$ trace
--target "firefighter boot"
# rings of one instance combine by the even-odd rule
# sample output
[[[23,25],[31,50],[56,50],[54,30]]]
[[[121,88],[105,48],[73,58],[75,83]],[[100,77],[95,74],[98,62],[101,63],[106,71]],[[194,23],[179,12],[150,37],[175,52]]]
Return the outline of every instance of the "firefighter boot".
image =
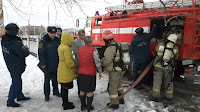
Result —
[[[161,98],[159,97],[152,97],[152,101],[159,102],[161,101]]]
[[[114,110],[119,108],[119,104],[112,104],[109,108],[115,109]],[[107,103],[107,105],[110,105],[110,103]]]
[[[94,110],[94,107],[92,105],[93,100],[93,96],[89,97],[87,95],[87,108],[88,112],[90,112],[90,110]]]
[[[86,95],[80,96],[79,94],[79,96],[81,103],[81,111],[84,111],[87,107],[85,99],[86,101]]]
[[[125,104],[125,101],[123,97],[120,99],[119,100],[120,105],[121,104]],[[121,96],[123,94],[119,93],[118,92],[118,96]]]

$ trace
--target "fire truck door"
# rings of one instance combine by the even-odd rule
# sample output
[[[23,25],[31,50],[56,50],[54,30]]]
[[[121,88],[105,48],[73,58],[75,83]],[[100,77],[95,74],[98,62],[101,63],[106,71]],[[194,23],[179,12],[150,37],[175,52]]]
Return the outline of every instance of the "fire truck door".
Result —
[[[89,19],[86,20],[86,23],[85,32],[87,36],[91,36],[91,25],[92,21],[90,17]]]
[[[196,28],[195,37],[195,51],[194,49],[195,54],[196,54],[194,58],[196,59],[200,59],[200,15],[196,22],[196,26],[195,30]]]

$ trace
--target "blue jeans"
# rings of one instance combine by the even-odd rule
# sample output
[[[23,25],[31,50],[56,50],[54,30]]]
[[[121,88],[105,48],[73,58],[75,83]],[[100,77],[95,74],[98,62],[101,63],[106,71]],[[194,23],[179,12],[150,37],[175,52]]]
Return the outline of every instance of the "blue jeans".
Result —
[[[10,74],[12,79],[12,84],[11,84],[9,93],[8,97],[7,104],[11,104],[15,103],[14,99],[17,98],[23,98],[24,96],[24,94],[22,92],[22,78],[21,77],[22,73],[20,74],[14,74],[12,73]]]
[[[45,96],[49,96],[50,94],[50,79],[52,82],[53,90],[53,94],[58,94],[59,93],[58,88],[57,76],[57,72],[52,72],[54,73],[43,74],[45,75],[44,80],[44,92]]]

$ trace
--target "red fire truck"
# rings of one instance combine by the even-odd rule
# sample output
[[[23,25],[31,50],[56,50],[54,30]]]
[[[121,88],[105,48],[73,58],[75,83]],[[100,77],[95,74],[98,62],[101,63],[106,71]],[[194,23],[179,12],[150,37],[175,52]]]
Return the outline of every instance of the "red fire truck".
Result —
[[[3,0],[0,0],[0,39],[4,34],[4,25],[3,14],[2,1]]]
[[[200,71],[200,0],[179,0],[171,2],[169,1],[160,1],[144,3],[129,4],[117,6],[109,7],[105,9],[109,12],[104,15],[95,14],[95,16],[87,18],[85,29],[86,35],[90,35],[94,38],[93,45],[99,48],[105,44],[102,38],[102,33],[106,30],[111,30],[114,35],[116,41],[121,42],[127,42],[130,46],[130,42],[135,34],[136,36],[135,29],[139,27],[143,27],[145,32],[148,33],[151,31],[153,24],[157,24],[159,28],[158,37],[153,38],[151,41],[151,56],[156,56],[155,47],[162,38],[164,33],[168,30],[168,31],[173,30],[178,34],[178,38],[176,46],[178,46],[179,50],[178,69],[176,70],[179,74],[183,74],[185,72],[191,72],[195,70]]]

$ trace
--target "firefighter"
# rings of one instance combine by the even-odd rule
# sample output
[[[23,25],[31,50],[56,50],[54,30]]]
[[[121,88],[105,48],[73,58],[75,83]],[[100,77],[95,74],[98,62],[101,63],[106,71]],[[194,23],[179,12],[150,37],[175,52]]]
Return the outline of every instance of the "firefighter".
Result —
[[[108,94],[109,92],[110,102],[113,103],[117,98],[117,97],[124,93],[124,91],[122,85],[122,78],[124,74],[123,69],[120,65],[121,65],[120,60],[120,52],[119,50],[120,44],[114,40],[114,37],[111,31],[109,30],[105,30],[107,31],[103,32],[102,37],[104,40],[107,47],[104,53],[104,57],[101,59],[101,63],[104,68],[104,72],[105,71],[109,73]],[[126,103],[125,102],[123,98],[118,101],[120,102],[117,102],[110,106],[110,108],[114,109],[118,109],[119,107],[119,103],[122,104]]]
[[[57,73],[57,69],[59,60],[58,53],[58,49],[57,51],[59,44],[60,46],[60,41],[58,37],[56,37],[56,27],[52,26],[48,26],[47,28],[48,34],[45,35],[43,39],[39,43],[38,52],[39,58],[39,62],[38,66],[45,71],[44,74],[44,87],[45,101],[49,101],[50,89],[50,80],[52,81],[53,91],[53,95],[60,97],[61,97],[61,95],[58,90]]]
[[[3,35],[1,44],[2,48],[2,51],[4,58],[6,64],[9,72],[12,79],[12,84],[11,84],[7,102],[7,106],[10,107],[20,107],[21,105],[15,102],[16,97],[17,99],[17,101],[29,100],[31,98],[29,97],[25,97],[23,93],[22,92],[22,80],[21,76],[23,72],[24,72],[26,67],[25,58],[26,57],[30,54],[29,53],[28,47],[23,45],[21,38],[17,36],[18,30],[19,32],[19,28],[15,23],[11,23],[5,26],[5,35]]]
[[[174,60],[178,59],[178,46],[177,48],[174,44],[176,43],[177,38],[178,38],[176,34],[174,34],[168,33],[169,36],[161,42],[160,41],[156,47],[157,55],[154,64],[153,63],[154,67],[153,73],[154,75],[153,88],[153,101],[160,101],[161,97],[160,96],[161,87],[162,81],[164,84],[164,88],[167,100],[171,100],[173,96],[173,80],[174,72],[173,74],[174,66]]]
[[[156,29],[156,24],[154,24],[154,26],[151,32],[149,33],[144,33],[144,29],[141,27],[136,29],[135,31],[137,35],[132,39],[131,44],[129,48],[129,52],[132,54],[133,68],[133,78],[135,82],[137,79],[142,73],[145,69],[148,64],[150,56],[150,42],[152,38],[156,36],[157,28]],[[143,89],[141,88],[142,82],[142,80],[136,87],[136,89]]]

